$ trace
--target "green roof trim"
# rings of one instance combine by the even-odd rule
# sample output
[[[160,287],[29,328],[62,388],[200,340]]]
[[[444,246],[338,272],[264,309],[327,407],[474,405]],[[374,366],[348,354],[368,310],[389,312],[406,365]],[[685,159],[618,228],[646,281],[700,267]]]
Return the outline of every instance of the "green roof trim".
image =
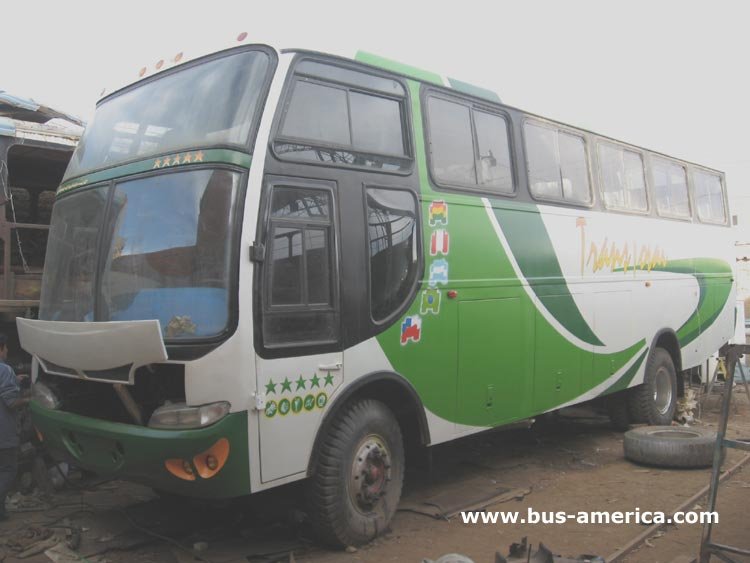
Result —
[[[157,169],[173,168],[198,164],[214,163],[235,165],[244,168],[250,168],[252,158],[250,154],[228,149],[194,149],[158,156],[154,156],[135,162],[123,164],[67,180],[59,187],[56,194],[58,197],[72,190],[85,187],[100,182]]]
[[[359,50],[355,56],[355,60],[378,67],[405,75],[421,81],[433,83],[439,85],[443,85],[443,80],[438,74],[405,64],[370,53]]]
[[[452,78],[447,78],[451,87],[458,91],[475,96],[483,98],[496,103],[501,103],[501,99],[496,92]]]

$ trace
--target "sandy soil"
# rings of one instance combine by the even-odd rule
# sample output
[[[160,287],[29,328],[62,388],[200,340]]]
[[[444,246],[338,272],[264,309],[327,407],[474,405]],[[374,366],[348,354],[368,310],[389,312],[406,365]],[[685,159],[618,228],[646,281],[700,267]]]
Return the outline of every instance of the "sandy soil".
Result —
[[[406,511],[398,511],[390,531],[367,547],[351,552],[331,552],[313,546],[299,504],[299,485],[254,497],[249,503],[208,506],[157,498],[149,489],[117,481],[56,494],[49,508],[17,513],[0,525],[0,544],[42,532],[55,525],[82,531],[78,553],[89,555],[86,560],[193,562],[195,557],[171,544],[142,533],[141,527],[180,541],[186,547],[203,540],[208,547],[198,555],[211,562],[289,560],[288,549],[293,550],[296,562],[348,562],[419,561],[453,552],[465,554],[478,563],[493,562],[496,550],[506,554],[508,545],[526,536],[534,545],[541,541],[555,553],[573,557],[583,553],[607,556],[645,530],[643,525],[525,524],[505,525],[463,524],[459,516],[445,521]],[[671,470],[641,467],[624,460],[622,453],[622,435],[611,430],[606,419],[579,411],[573,416],[567,415],[544,427],[482,434],[434,449],[432,472],[413,468],[407,476],[406,494],[415,498],[450,486],[531,488],[523,499],[496,505],[493,510],[592,511],[673,510],[708,483],[710,470]],[[750,548],[750,518],[746,512],[750,495],[750,463],[722,485],[719,500],[720,523],[715,529],[715,540]],[[679,555],[696,556],[700,540],[701,525],[672,526],[624,558],[629,562],[669,563]],[[750,405],[744,393],[737,389],[729,435],[750,437]],[[703,413],[701,424],[716,427],[718,402],[712,398]],[[729,467],[743,457],[743,453],[730,450],[724,468]],[[6,561],[16,561],[17,552],[6,546]],[[24,561],[50,561],[42,553]],[[288,553],[274,559],[273,552]],[[696,503],[705,508],[706,498]]]

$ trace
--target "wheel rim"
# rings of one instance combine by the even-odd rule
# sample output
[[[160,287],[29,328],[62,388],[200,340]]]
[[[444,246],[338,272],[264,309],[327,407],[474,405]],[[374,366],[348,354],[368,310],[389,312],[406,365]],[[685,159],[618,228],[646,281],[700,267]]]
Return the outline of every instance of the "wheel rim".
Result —
[[[660,414],[664,415],[669,411],[672,401],[672,386],[670,373],[666,368],[661,367],[656,371],[655,378],[654,393],[653,397],[656,408]]]
[[[369,435],[362,440],[356,449],[349,482],[349,492],[352,503],[361,513],[372,511],[386,493],[388,484],[391,479],[391,457],[385,441],[382,437],[375,435]]]

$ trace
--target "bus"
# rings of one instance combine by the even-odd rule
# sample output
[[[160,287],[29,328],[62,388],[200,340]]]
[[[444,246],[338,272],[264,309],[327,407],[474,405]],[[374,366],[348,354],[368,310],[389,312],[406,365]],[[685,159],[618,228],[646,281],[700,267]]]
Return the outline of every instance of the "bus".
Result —
[[[21,343],[34,359],[34,425],[47,450],[89,470],[133,480],[170,493],[201,498],[239,497],[304,479],[310,523],[322,542],[342,546],[364,544],[387,528],[400,499],[406,459],[420,449],[595,399],[610,406],[615,421],[669,425],[685,381],[680,374],[700,364],[733,335],[734,291],[729,213],[723,173],[507,106],[491,91],[361,51],[351,58],[246,43],[164,68],[102,98],[66,171],[54,204],[38,319],[18,319]]]
[[[83,129],[81,121],[75,117],[29,99],[0,90],[0,330],[6,335],[10,354],[7,362],[26,374],[32,360],[19,348],[16,333],[16,316],[33,318],[37,317],[42,281],[43,264],[52,209],[57,189]]]

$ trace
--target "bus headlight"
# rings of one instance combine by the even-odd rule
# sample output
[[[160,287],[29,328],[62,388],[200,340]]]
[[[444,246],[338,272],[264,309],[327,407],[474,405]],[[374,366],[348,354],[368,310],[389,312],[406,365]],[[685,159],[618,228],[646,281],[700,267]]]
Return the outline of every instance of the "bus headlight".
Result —
[[[62,404],[50,387],[41,382],[37,381],[32,385],[32,399],[45,408],[53,410],[57,410]]]
[[[231,411],[229,402],[222,401],[205,405],[192,407],[182,403],[167,404],[156,409],[149,420],[148,426],[152,428],[165,429],[189,429],[206,427],[224,418]]]

